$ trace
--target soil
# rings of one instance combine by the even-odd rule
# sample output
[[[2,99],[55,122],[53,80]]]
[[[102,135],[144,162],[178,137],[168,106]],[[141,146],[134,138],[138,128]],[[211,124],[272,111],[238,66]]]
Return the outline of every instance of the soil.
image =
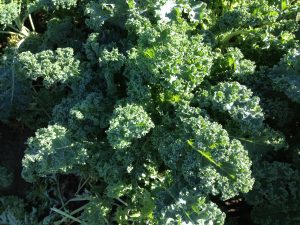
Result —
[[[225,209],[226,215],[226,221],[228,221],[227,225],[254,225],[251,220],[251,214],[250,216],[251,210],[253,208],[246,203],[244,199],[240,198],[236,199],[232,199],[225,202],[224,203],[226,210]]]

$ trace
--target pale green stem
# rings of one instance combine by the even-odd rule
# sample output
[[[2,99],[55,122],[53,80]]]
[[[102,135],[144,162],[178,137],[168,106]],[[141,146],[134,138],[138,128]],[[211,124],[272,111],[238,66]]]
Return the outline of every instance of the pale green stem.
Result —
[[[20,33],[8,31],[0,31],[0,33],[5,34],[18,35],[20,35]]]
[[[83,224],[85,225],[87,224],[77,218],[65,212],[54,207],[55,208],[51,208],[51,210],[59,214],[64,217],[68,217],[67,218],[79,223],[79,224]]]
[[[77,209],[71,212],[72,213],[68,214],[72,216],[79,212],[83,210],[87,207],[87,204],[84,205]],[[68,218],[69,217],[63,217],[61,220],[54,223],[55,225],[59,225],[66,221]]]
[[[116,199],[127,207],[128,205],[126,202],[119,198],[116,198]]]
[[[30,13],[28,16],[30,23],[31,26],[33,31],[35,31],[35,27]]]

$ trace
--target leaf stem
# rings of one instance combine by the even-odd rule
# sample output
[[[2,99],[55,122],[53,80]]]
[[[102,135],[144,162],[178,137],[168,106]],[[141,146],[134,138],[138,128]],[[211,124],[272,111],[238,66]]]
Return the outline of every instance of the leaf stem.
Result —
[[[85,225],[87,224],[77,218],[61,210],[54,207],[52,208],[51,209],[51,210],[59,214],[64,217],[68,217],[67,218],[79,223],[79,224],[83,224]]]
[[[119,198],[116,198],[116,199],[127,207],[128,205],[126,202]]]
[[[193,141],[192,140],[188,140],[187,142],[190,147],[197,152],[206,159],[219,169],[228,175],[232,180],[236,180],[236,177],[232,174],[231,174],[223,168],[221,163],[214,162],[216,161],[209,155],[204,151],[202,150],[197,149],[193,144]]]
[[[5,34],[18,35],[20,35],[20,33],[8,31],[0,31],[0,33]]]
[[[35,27],[33,22],[31,14],[28,15],[28,16],[30,23],[31,26],[33,31],[35,31]]]
[[[72,216],[79,212],[83,210],[87,207],[87,204],[84,205],[73,211],[68,215],[71,215]],[[59,225],[66,221],[68,218],[69,217],[64,217],[59,221],[55,222],[55,225]]]

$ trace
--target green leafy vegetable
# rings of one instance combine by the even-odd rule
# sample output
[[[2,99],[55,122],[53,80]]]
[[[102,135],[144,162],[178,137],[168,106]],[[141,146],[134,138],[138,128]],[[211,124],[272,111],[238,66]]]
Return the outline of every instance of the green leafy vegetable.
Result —
[[[17,0],[0,0],[0,120],[23,132],[23,126],[32,129],[32,135],[27,139],[22,165],[21,177],[31,184],[21,198],[0,196],[0,224],[19,225],[107,224],[136,225],[186,224],[213,225],[224,225],[228,199],[239,197],[251,205],[252,220],[258,224],[274,224],[299,225],[299,178],[299,116],[300,111],[299,58],[299,3],[295,1],[255,0],[217,0],[211,1],[177,0],[142,1],[134,0],[81,0]],[[0,167],[0,187],[5,191],[10,188],[12,176],[5,167]],[[9,165],[4,157],[0,157],[1,165]]]

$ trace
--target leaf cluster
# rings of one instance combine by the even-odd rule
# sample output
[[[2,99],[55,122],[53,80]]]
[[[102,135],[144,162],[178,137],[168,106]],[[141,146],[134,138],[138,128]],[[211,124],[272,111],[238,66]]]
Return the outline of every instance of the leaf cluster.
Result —
[[[297,160],[290,160],[291,154],[299,154],[299,141],[296,134],[299,130],[297,115],[300,111],[299,104],[299,25],[296,19],[299,4],[263,0],[247,1],[212,1],[172,0],[148,1],[38,0],[34,1],[0,1],[0,32],[9,42],[5,50],[0,52],[0,120],[7,123],[17,120],[33,129],[36,133],[27,140],[22,166],[22,177],[33,185],[24,200],[13,197],[0,197],[0,223],[27,225],[97,224],[153,224],[188,224],[223,225],[226,215],[216,203],[245,194],[246,201],[253,206],[252,217],[257,224],[283,224],[282,218],[286,218],[286,224],[296,224],[297,218],[294,213],[299,199]],[[283,155],[287,156],[283,161],[278,160]]]

